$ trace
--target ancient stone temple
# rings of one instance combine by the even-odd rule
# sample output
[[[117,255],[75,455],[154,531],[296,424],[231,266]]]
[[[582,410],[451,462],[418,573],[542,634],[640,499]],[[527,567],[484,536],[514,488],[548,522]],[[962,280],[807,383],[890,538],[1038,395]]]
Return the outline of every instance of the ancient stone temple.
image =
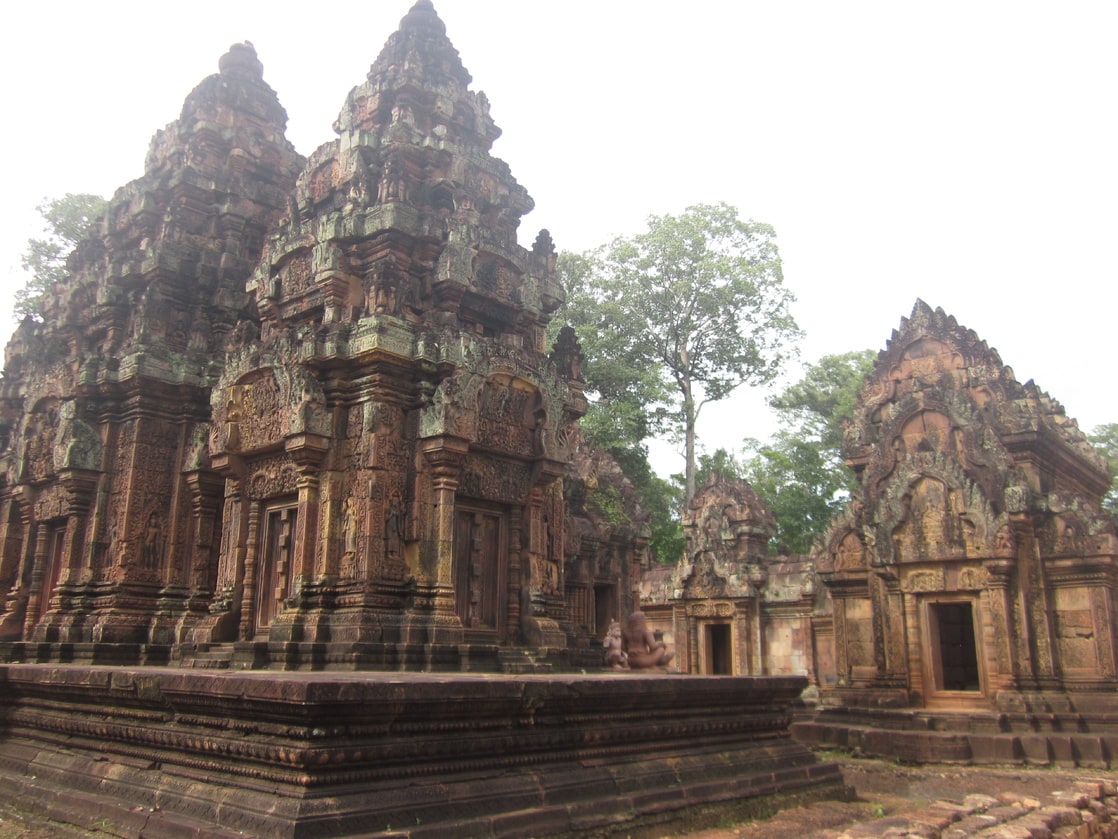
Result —
[[[985,726],[985,733],[1015,733],[999,742],[999,759],[1061,757],[1108,762],[1118,739],[1108,732],[1118,681],[1115,641],[1118,547],[1114,527],[1099,505],[1111,482],[1106,466],[1059,404],[1031,382],[1019,383],[994,350],[944,312],[920,303],[894,333],[865,384],[845,439],[845,457],[860,478],[860,488],[844,514],[833,521],[812,558],[833,607],[829,622],[821,615],[816,628],[834,647],[833,666],[816,669],[824,703],[840,707],[801,732],[810,739],[833,743],[826,727],[876,722],[888,726],[880,708],[969,711],[964,729]],[[946,745],[914,750],[905,757],[967,759],[994,748],[971,731]],[[904,739],[890,730],[877,739],[895,746]],[[879,709],[857,720],[857,708]]]
[[[711,679],[604,671],[601,642],[610,622],[635,611],[639,574],[647,564],[647,522],[615,461],[583,447],[577,421],[584,411],[580,347],[568,327],[548,347],[545,330],[565,295],[555,279],[555,249],[545,231],[525,250],[516,231],[532,200],[489,149],[499,133],[429,1],[418,0],[341,110],[334,139],[303,161],[284,139],[285,116],[250,45],[236,45],[187,99],[180,119],[155,136],[144,176],[116,193],[95,235],[71,257],[71,280],[54,292],[41,323],[25,322],[9,347],[0,406],[0,795],[69,822],[124,836],[542,836],[664,823],[689,807],[739,807],[760,798],[842,794],[842,775],[789,736],[790,705],[807,681],[802,677]]]
[[[817,609],[815,576],[807,556],[769,556],[768,548],[775,531],[775,519],[748,482],[713,473],[683,512],[682,521],[686,545],[684,555],[676,566],[651,567],[642,577],[641,604],[655,626],[675,645],[679,670],[695,674],[813,675],[812,615]]]
[[[596,611],[610,618],[632,611],[634,571],[647,557],[640,525],[611,529],[612,562],[594,559],[598,539],[563,494],[580,480],[570,467],[584,401],[578,343],[569,329],[549,348],[544,331],[565,295],[555,278],[555,249],[546,230],[526,249],[517,242],[518,225],[533,201],[489,149],[500,133],[430,3],[419,0],[341,109],[333,139],[303,161],[284,138],[286,118],[250,44],[235,45],[185,102],[180,119],[154,137],[144,176],[116,193],[95,234],[71,258],[72,282],[54,293],[42,323],[24,322],[9,347],[2,392],[3,474],[0,489],[0,637],[15,658],[301,667],[501,667],[498,650],[517,647],[595,655]]]

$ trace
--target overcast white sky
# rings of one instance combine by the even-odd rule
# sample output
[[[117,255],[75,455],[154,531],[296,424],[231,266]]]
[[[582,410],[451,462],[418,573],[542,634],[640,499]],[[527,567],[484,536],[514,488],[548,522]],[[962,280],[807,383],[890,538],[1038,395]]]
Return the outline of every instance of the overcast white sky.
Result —
[[[1118,4],[1110,2],[741,2],[632,0],[435,0],[435,7],[504,134],[493,148],[537,202],[521,226],[522,245],[547,226],[560,249],[581,250],[641,229],[650,213],[676,213],[695,203],[726,201],[776,229],[804,340],[803,360],[854,349],[881,348],[918,297],[947,311],[997,349],[1021,381],[1033,378],[1088,429],[1118,419],[1112,364],[1118,218]],[[0,156],[6,162],[0,245],[0,333],[10,333],[10,292],[23,282],[19,257],[37,226],[36,203],[69,192],[110,193],[140,174],[151,134],[177,117],[184,98],[234,41],[251,40],[290,118],[288,136],[303,155],[334,136],[330,127],[350,88],[359,83],[412,0],[370,0],[322,4],[213,0],[170,2],[19,3],[7,11],[0,67],[5,107]],[[761,392],[745,391],[699,420],[705,446],[737,448],[743,436],[766,437],[774,427]],[[681,460],[659,454],[659,471],[679,471]]]

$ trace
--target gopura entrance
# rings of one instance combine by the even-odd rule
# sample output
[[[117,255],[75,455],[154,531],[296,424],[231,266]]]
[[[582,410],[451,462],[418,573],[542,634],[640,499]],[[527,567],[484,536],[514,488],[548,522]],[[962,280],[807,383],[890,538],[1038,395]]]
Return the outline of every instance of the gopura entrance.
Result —
[[[1034,704],[1068,705],[1065,690],[1079,707],[1113,693],[1118,666],[1113,638],[1118,569],[1114,528],[1099,504],[1111,482],[1104,463],[1062,407],[1033,383],[1019,383],[994,350],[944,312],[919,301],[892,337],[863,388],[845,439],[844,457],[859,477],[859,487],[844,513],[834,519],[812,558],[831,600],[835,652],[833,672],[818,674],[826,702],[837,705],[1016,710]]]

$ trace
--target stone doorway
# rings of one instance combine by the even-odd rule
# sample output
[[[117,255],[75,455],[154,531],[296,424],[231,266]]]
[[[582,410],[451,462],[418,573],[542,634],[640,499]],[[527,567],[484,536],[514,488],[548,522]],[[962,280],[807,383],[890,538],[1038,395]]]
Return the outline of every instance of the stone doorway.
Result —
[[[458,505],[455,529],[455,582],[457,611],[468,636],[480,640],[503,641],[506,607],[507,513],[501,509]]]
[[[704,626],[704,639],[705,653],[702,672],[708,675],[733,675],[732,638],[732,626],[727,623],[709,623]]]
[[[610,624],[613,620],[620,620],[618,615],[616,587],[612,585],[594,585],[594,626],[596,635],[599,640],[603,640],[608,632]]]
[[[930,658],[932,666],[932,690],[937,693],[981,693],[982,687],[972,602],[967,601],[935,602],[928,604]]]
[[[298,507],[292,502],[273,502],[264,508],[263,520],[262,549],[258,564],[258,584],[256,611],[255,632],[259,635],[267,632],[276,616],[283,608],[283,603],[291,594],[293,551]]]

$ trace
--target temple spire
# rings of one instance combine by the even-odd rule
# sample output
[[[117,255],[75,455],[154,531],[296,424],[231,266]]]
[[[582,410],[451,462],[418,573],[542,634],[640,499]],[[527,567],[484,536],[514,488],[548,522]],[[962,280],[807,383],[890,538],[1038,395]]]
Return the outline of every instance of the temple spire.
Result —
[[[446,34],[446,28],[429,0],[418,0],[400,23],[400,27],[387,41],[379,56],[370,68],[368,79],[375,82],[379,79],[386,83],[395,78],[423,76],[426,81],[448,81],[465,89],[473,79],[463,65],[458,53]]]

